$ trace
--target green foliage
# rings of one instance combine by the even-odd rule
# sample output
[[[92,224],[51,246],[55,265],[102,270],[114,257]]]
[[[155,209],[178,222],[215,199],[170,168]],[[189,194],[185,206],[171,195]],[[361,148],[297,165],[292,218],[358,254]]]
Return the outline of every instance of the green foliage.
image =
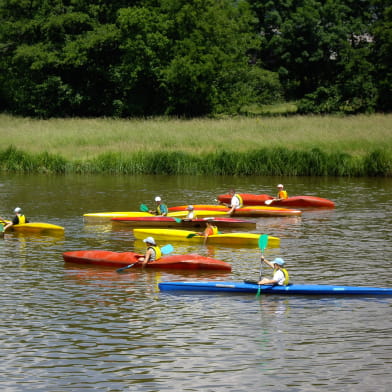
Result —
[[[301,113],[368,113],[377,110],[390,111],[392,106],[392,58],[392,7],[387,0],[263,0],[138,0],[131,2],[124,0],[103,1],[99,0],[1,0],[0,9],[0,110],[33,117],[98,116],[124,117],[135,116],[172,115],[188,117],[244,113],[248,106],[279,102],[283,99],[300,101]]]
[[[10,146],[8,149],[0,153],[0,170],[9,172],[30,173],[50,173],[61,174],[66,173],[123,175],[128,174],[198,175],[211,175],[264,176],[268,175],[279,176],[392,176],[392,158],[386,151],[376,150],[361,158],[338,152],[328,154],[317,148],[308,151],[302,150],[295,151],[283,148],[253,150],[246,153],[219,151],[213,153],[198,155],[180,152],[140,152],[125,156],[119,153],[105,153],[91,160],[68,162],[59,156],[47,153],[35,155],[25,153]]]

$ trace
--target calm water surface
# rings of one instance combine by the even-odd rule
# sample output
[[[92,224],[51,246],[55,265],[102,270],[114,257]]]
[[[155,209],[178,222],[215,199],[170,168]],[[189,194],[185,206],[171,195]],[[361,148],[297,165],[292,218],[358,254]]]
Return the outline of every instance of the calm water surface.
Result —
[[[234,268],[230,274],[192,273],[171,273],[133,270],[121,275],[110,269],[65,265],[62,258],[63,251],[86,249],[129,250],[143,251],[143,245],[133,241],[132,233],[125,229],[112,229],[111,225],[84,225],[82,215],[87,212],[138,210],[140,203],[152,205],[155,196],[160,194],[169,205],[196,203],[214,203],[214,198],[234,186],[240,192],[275,194],[277,182],[283,182],[290,195],[315,195],[335,200],[337,207],[333,210],[304,212],[301,218],[259,218],[256,232],[281,237],[281,248],[265,250],[267,258],[282,256],[286,260],[293,282],[359,285],[392,286],[391,215],[392,179],[178,177],[28,176],[4,176],[0,176],[1,216],[10,218],[15,207],[19,205],[30,219],[65,226],[65,236],[59,237],[7,234],[0,240],[1,318],[1,359],[0,388],[5,391],[228,391],[269,390],[274,391],[389,391],[392,378],[391,298],[323,298],[205,294],[168,294],[157,291],[157,283],[162,280],[240,280],[258,277],[260,253],[258,249],[250,249],[174,244],[175,253],[200,253],[230,262]]]

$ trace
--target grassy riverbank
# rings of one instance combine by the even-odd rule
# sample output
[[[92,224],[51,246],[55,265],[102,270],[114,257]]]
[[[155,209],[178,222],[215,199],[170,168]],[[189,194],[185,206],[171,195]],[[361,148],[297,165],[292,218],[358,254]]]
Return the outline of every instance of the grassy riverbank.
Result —
[[[390,176],[392,172],[392,114],[347,117],[325,116],[312,116],[244,117],[221,119],[194,119],[190,120],[155,118],[122,120],[108,119],[61,119],[39,120],[0,115],[0,166],[2,170],[26,172],[146,174],[160,173],[175,174],[299,175],[377,175]]]

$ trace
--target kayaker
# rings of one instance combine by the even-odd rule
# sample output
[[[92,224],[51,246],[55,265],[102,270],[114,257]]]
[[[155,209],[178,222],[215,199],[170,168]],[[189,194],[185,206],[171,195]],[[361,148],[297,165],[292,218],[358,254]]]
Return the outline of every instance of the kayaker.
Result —
[[[214,225],[213,224],[213,219],[209,219],[207,220],[206,221],[206,227],[202,234],[201,232],[200,234],[204,236],[204,244],[206,244],[207,240],[210,235],[213,235],[218,234],[218,227]]]
[[[284,190],[284,188],[283,184],[279,184],[277,185],[278,191],[277,198],[274,200],[283,200],[288,198],[288,194],[287,191]]]
[[[157,246],[155,241],[153,237],[147,237],[142,241],[146,243],[147,249],[145,254],[143,257],[139,257],[137,261],[142,262],[142,267],[146,267],[147,263],[152,262],[161,258],[161,251],[159,247]]]
[[[229,205],[224,203],[221,204],[224,204],[231,209],[227,212],[230,216],[233,215],[236,209],[244,207],[243,206],[243,202],[242,198],[239,194],[235,192],[235,189],[230,189],[229,193],[231,196],[231,201]]]
[[[287,285],[289,282],[289,275],[286,269],[282,267],[286,264],[282,258],[276,258],[271,262],[267,260],[262,256],[261,261],[265,263],[269,266],[274,269],[273,276],[271,279],[265,278],[261,279],[258,283],[260,285]]]
[[[14,210],[15,215],[11,222],[5,225],[4,230],[4,232],[7,228],[12,226],[15,225],[27,223],[29,222],[26,218],[22,213],[22,211],[20,207],[16,207]]]
[[[187,216],[183,219],[186,220],[192,220],[197,218],[196,213],[194,209],[193,205],[188,205],[187,210],[188,211]]]
[[[156,206],[156,210],[154,211],[148,211],[158,216],[167,216],[168,210],[167,206],[163,203],[161,197],[157,196],[158,197],[155,197]]]

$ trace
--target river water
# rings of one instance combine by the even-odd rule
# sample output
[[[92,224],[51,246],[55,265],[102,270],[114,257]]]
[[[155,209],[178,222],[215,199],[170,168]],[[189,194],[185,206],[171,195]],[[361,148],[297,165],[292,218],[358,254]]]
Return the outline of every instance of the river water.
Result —
[[[392,179],[234,177],[175,177],[153,176],[128,177],[90,176],[2,175],[0,179],[1,217],[11,218],[13,209],[20,205],[30,220],[57,224],[65,227],[65,235],[60,237],[7,234],[0,241],[1,360],[0,387],[6,392],[19,391],[220,391],[389,391],[392,380],[391,298],[361,298],[295,297],[213,294],[168,294],[157,291],[157,282],[164,280],[231,280],[256,279],[259,273],[260,250],[253,249],[174,244],[175,253],[198,253],[231,262],[234,270],[229,274],[162,272],[131,270],[121,275],[111,269],[63,264],[63,251],[92,249],[144,251],[143,246],[133,241],[132,232],[126,229],[112,229],[111,225],[85,225],[81,216],[86,212],[138,210],[140,202],[152,206],[155,195],[160,195],[170,206],[189,203],[212,204],[217,196],[234,186],[239,192],[275,194],[277,182],[283,182],[290,195],[315,195],[336,201],[335,210],[305,211],[301,217],[257,218],[257,232],[281,237],[281,248],[266,249],[265,256],[270,259],[278,255],[286,260],[292,282],[300,283],[392,286],[391,213]]]

